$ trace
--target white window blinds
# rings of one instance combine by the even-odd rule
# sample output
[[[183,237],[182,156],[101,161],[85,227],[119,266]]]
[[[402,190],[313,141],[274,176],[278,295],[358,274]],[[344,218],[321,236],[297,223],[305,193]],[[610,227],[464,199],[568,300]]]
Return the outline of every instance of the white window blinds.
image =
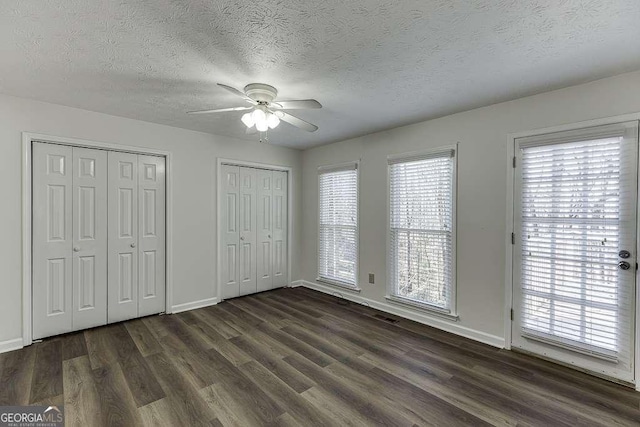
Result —
[[[636,197],[635,150],[625,151],[624,130],[565,141],[532,141],[520,143],[521,168],[520,185],[521,244],[520,248],[521,324],[523,336],[538,339],[580,352],[608,359],[628,359],[630,352],[630,333],[634,292],[634,273],[620,270],[619,250],[629,250],[635,272],[635,203]]]
[[[447,149],[436,152],[422,155],[389,158],[390,206],[389,290],[392,298],[398,298],[409,303],[415,303],[448,312],[453,312],[455,277],[454,252],[455,149]]]
[[[357,265],[358,243],[357,233],[358,221],[358,184],[357,163],[352,163],[345,165],[319,168],[319,237],[318,260],[318,279],[324,281],[339,285],[351,287],[357,287]]]

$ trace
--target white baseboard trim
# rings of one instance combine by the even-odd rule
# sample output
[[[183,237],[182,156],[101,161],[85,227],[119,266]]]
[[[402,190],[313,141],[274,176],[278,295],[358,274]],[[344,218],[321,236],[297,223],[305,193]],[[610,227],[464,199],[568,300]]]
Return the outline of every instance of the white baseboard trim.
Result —
[[[17,338],[15,339],[3,341],[0,342],[0,353],[8,352],[11,351],[23,348],[23,338]]]
[[[385,302],[381,302],[363,297],[356,293],[347,292],[331,287],[324,285],[303,280],[299,280],[300,284],[294,285],[293,282],[291,287],[302,286],[325,293],[336,296],[336,294],[347,300],[408,319],[448,332],[499,348],[504,348],[505,343],[504,338],[473,329],[463,326],[456,322],[450,320],[428,315],[416,310],[399,306]]]
[[[298,287],[303,286],[303,280],[295,280],[297,281],[292,281],[289,286],[290,288],[294,288]]]
[[[171,313],[173,314],[182,312],[192,310],[218,304],[218,300],[217,296],[212,298],[209,298],[192,302],[180,304],[172,306],[172,310]]]

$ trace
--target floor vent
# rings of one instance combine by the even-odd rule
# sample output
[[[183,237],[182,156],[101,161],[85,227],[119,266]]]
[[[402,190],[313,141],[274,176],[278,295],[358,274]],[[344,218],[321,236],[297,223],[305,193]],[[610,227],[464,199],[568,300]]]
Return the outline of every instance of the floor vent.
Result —
[[[390,318],[380,314],[375,314],[374,317],[381,320],[391,323],[396,323],[399,321],[396,319]]]

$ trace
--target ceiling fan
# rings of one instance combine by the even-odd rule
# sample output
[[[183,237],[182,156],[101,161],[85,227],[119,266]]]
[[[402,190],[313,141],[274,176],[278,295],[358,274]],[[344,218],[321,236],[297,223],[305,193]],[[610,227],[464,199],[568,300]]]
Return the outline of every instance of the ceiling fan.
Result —
[[[241,120],[247,127],[247,133],[254,131],[263,132],[277,127],[281,120],[301,129],[311,132],[318,130],[317,126],[290,114],[284,111],[294,109],[318,109],[323,107],[318,101],[311,99],[302,100],[276,101],[277,91],[273,86],[259,83],[251,83],[244,87],[244,92],[229,86],[218,83],[219,86],[242,98],[252,106],[245,106],[206,110],[190,111],[186,114],[203,114],[250,110],[242,116]]]

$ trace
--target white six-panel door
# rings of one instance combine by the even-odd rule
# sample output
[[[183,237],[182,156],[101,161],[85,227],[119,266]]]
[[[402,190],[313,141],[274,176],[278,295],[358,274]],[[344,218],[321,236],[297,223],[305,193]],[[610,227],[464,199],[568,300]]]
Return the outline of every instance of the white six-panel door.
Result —
[[[109,211],[108,220],[109,224],[108,287],[108,319],[109,323],[115,322],[137,317],[138,311],[138,252],[137,247],[138,229],[138,160],[135,154],[116,152],[109,152],[108,156],[110,183],[108,193]]]
[[[85,329],[105,324],[107,315],[107,152],[102,150],[79,148],[73,147],[73,195],[72,199],[73,213],[73,298],[73,330]]]
[[[221,165],[220,226],[221,296],[226,299],[281,287],[287,284],[288,263],[287,230],[288,219],[287,180],[287,172],[228,165]]]
[[[287,172],[281,171],[273,171],[273,203],[272,207],[273,229],[272,239],[273,249],[273,256],[272,260],[273,266],[273,281],[272,288],[287,286],[288,276],[288,237],[287,233],[288,223],[288,187]]]
[[[140,317],[164,311],[165,303],[165,167],[165,159],[161,157],[138,155],[139,221],[138,231],[139,235],[139,276],[138,297],[139,305],[138,316]]]
[[[239,223],[240,229],[240,251],[239,258],[240,266],[239,270],[240,274],[240,295],[245,295],[257,292],[256,267],[256,242],[257,238],[256,233],[257,218],[256,207],[256,169],[242,167],[240,170],[240,204],[239,209],[240,219]]]
[[[222,298],[231,298],[239,296],[239,228],[238,224],[239,220],[239,197],[240,175],[239,166],[222,165],[221,176],[222,181],[221,186],[221,199],[222,207],[220,211],[221,268],[221,294]]]
[[[39,143],[33,143],[33,150],[33,264],[33,338],[38,339],[48,336],[72,331],[72,253],[73,237],[72,214],[72,170],[73,156],[71,147]]]
[[[162,312],[165,306],[165,159],[160,157],[34,142],[32,149],[33,201],[33,335],[35,339]]]
[[[272,217],[273,213],[273,172],[266,170],[256,170],[257,186],[257,292],[273,289],[273,243],[272,239],[273,225]]]

